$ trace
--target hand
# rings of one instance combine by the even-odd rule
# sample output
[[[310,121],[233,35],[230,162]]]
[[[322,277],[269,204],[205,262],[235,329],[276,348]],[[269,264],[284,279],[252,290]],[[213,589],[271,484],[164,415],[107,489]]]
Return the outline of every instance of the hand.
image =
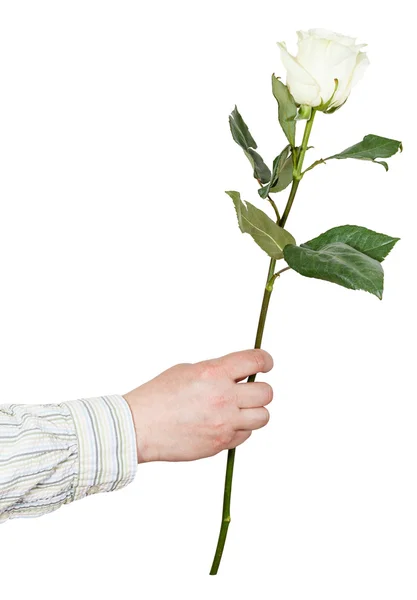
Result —
[[[161,461],[188,461],[212,456],[225,449],[231,449],[245,442],[254,430],[265,426],[269,420],[269,413],[265,406],[271,402],[273,395],[271,386],[265,382],[238,383],[252,374],[269,372],[273,366],[272,356],[262,350],[246,350],[229,354],[222,357],[193,364],[187,363],[177,365],[165,371],[153,379],[123,396],[129,405],[133,416],[137,440],[138,462]]]

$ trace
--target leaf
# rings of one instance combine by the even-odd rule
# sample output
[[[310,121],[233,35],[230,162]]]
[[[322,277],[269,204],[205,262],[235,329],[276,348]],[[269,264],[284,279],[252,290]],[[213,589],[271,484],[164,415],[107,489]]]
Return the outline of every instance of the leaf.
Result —
[[[293,174],[293,163],[292,154],[288,155],[290,148],[290,144],[284,148],[284,150],[273,160],[273,165],[271,178],[267,185],[259,189],[258,192],[261,197],[265,199],[270,192],[279,192],[286,188],[292,180]]]
[[[274,193],[282,191],[288,187],[292,183],[293,177],[293,159],[291,154],[286,160],[280,172],[278,180],[275,186],[270,188],[270,192]]]
[[[304,276],[326,280],[351,289],[360,289],[370,292],[382,300],[383,286],[383,271],[380,264],[386,257],[399,239],[388,236],[359,226],[346,225],[333,228],[300,246],[287,246],[284,251],[284,256],[289,266]]]
[[[264,162],[262,158],[255,150],[257,145],[236,106],[229,117],[229,123],[233,139],[243,150],[252,166],[255,179],[259,180],[264,184],[270,180],[271,174],[269,169]]]
[[[284,229],[280,227],[266,214],[248,202],[243,203],[239,192],[232,191],[225,192],[232,198],[236,211],[239,227],[242,233],[249,233],[257,244],[272,258],[279,259],[283,258],[283,249],[288,244],[296,244],[292,235]]]
[[[229,121],[232,135],[235,142],[243,148],[246,149],[250,147],[256,149],[257,145],[255,141],[250,133],[248,128],[237,108],[236,105],[234,109],[229,117]]]
[[[284,250],[284,256],[289,266],[302,275],[307,277],[319,279],[335,283],[350,289],[367,291],[381,299],[383,294],[383,270],[381,264],[376,260],[346,244],[338,242],[326,245],[318,251],[305,246],[287,245]]]
[[[336,242],[344,243],[378,261],[382,262],[392,249],[399,239],[375,232],[364,227],[348,225],[333,228],[306,243],[300,246],[309,248],[313,250],[319,250],[329,244]]]
[[[278,77],[273,74],[272,77],[272,86],[273,94],[278,104],[278,120],[291,146],[295,148],[295,135],[297,111],[297,106],[294,99],[290,93],[286,85],[283,84]]]
[[[348,148],[342,152],[331,156],[324,160],[337,159],[342,159],[351,158],[371,161],[384,166],[385,170],[388,171],[388,164],[384,161],[378,161],[377,158],[387,158],[392,156],[403,149],[401,142],[371,134],[364,137],[362,141]]]
[[[251,148],[243,151],[244,152],[251,164],[253,169],[254,178],[258,180],[264,184],[268,182],[271,176],[271,172],[261,157],[256,151]]]

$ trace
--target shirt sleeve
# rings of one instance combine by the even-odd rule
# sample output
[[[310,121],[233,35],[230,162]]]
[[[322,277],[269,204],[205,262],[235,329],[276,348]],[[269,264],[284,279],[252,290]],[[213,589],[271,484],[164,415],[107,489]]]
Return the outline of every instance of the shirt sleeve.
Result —
[[[133,481],[137,470],[137,456],[135,430],[130,409],[125,399],[119,395],[110,395],[70,401],[59,404],[48,404],[38,405],[22,404],[0,405],[0,523],[15,517],[35,517],[54,511],[62,505],[95,493],[113,491],[121,488]]]

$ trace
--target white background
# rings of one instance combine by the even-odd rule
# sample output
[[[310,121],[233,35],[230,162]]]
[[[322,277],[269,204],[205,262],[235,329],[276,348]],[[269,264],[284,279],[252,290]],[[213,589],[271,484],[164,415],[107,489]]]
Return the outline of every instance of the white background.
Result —
[[[227,189],[239,189],[244,198],[257,203],[256,185],[244,155],[231,138],[226,118],[236,102],[269,165],[285,144],[270,86],[270,74],[284,75],[275,41],[295,42],[295,30],[322,26],[367,41],[371,66],[344,108],[332,116],[317,116],[308,161],[339,151],[371,132],[404,141],[404,153],[391,159],[388,175],[380,166],[358,161],[332,161],[304,178],[287,227],[301,243],[338,224],[357,224],[403,238],[386,262],[386,289],[383,302],[370,295],[288,273],[276,283],[263,344],[275,358],[275,369],[263,378],[275,387],[270,424],[237,452],[230,534],[218,578],[207,577],[219,528],[225,455],[193,463],[140,465],[135,482],[120,492],[93,496],[40,518],[9,521],[0,530],[1,595],[10,599],[36,593],[44,598],[265,598],[339,600],[415,600],[417,593],[417,420],[415,378],[416,296],[414,155],[415,123],[415,27],[404,0],[397,0],[389,12],[362,0],[343,4],[219,1],[12,1],[0,3],[0,402],[57,402],[102,394],[125,393],[177,362],[194,362],[252,346],[269,259],[248,237],[240,234]]]

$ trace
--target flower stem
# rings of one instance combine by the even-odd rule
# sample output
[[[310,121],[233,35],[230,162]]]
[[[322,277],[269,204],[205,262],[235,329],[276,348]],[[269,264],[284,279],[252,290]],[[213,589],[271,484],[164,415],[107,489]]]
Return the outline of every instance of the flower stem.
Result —
[[[279,225],[282,227],[284,227],[287,220],[293,204],[298,188],[300,181],[299,179],[293,179],[292,187],[291,188],[289,197],[281,219],[280,218]]]
[[[280,219],[280,215],[277,207],[274,201],[268,193],[267,198],[267,199],[271,205],[275,213],[276,218],[277,222],[278,223]],[[261,187],[263,187],[263,185],[260,179],[257,179],[258,182]]]
[[[222,521],[218,541],[214,558],[210,572],[210,575],[216,575],[220,565],[231,519],[230,511],[233,473],[236,448],[228,450],[223,502]],[[293,149],[294,162],[293,181],[286,207],[281,218],[277,217],[278,226],[284,227],[290,213],[301,178],[302,178],[301,171],[316,111],[313,107],[310,119],[307,121],[302,142],[298,156],[296,156]],[[280,275],[274,273],[277,259],[271,258],[262,303],[258,324],[254,348],[258,350],[261,346],[267,313],[275,279]],[[256,373],[248,377],[247,382],[254,382],[256,378]]]
[[[231,521],[230,510],[233,473],[235,457],[235,448],[228,450],[225,484],[223,502],[223,507],[221,527],[217,546],[214,558],[210,572],[210,575],[216,575],[220,564],[226,540],[229,525]],[[262,340],[267,313],[272,290],[265,287],[255,342],[255,348],[257,349],[261,347]],[[267,285],[273,275],[276,263],[276,259],[271,259],[268,274]],[[248,382],[254,382],[257,374],[253,374],[248,377]]]
[[[267,198],[274,210],[277,221],[281,220],[280,219],[280,216],[276,205],[273,199],[268,194]]]
[[[304,133],[297,165],[295,171],[294,176],[296,179],[300,179],[303,177],[301,172],[304,160],[308,145],[308,141],[310,137],[311,132],[317,110],[313,107],[310,118],[307,122]]]
[[[274,274],[269,280],[266,287],[271,293],[276,279],[284,272],[291,269],[291,267],[287,266]]]
[[[328,160],[330,159],[328,158],[326,159],[321,159],[317,160],[313,163],[307,168],[303,171],[302,175],[304,176],[305,174],[306,173],[311,170],[317,166],[321,164],[325,164],[327,159]]]

